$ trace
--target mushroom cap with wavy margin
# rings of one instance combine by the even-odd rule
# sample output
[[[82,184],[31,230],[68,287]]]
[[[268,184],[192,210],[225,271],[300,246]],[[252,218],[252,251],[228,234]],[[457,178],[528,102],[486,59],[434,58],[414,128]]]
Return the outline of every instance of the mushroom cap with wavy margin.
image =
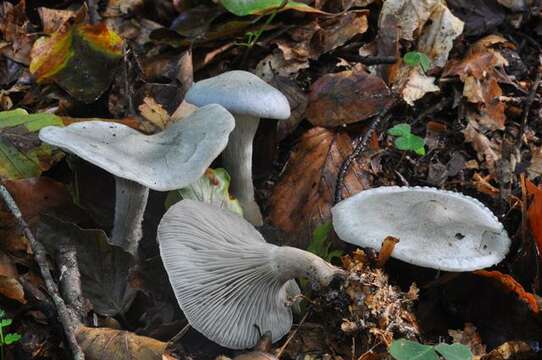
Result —
[[[415,265],[448,271],[471,271],[491,266],[501,261],[509,251],[511,242],[503,226],[492,212],[478,200],[460,193],[425,187],[406,187],[390,186],[366,190],[340,202],[332,208],[333,227],[339,238],[346,242],[362,247],[380,249],[384,237],[393,236],[400,239],[390,256]]]
[[[290,117],[290,107],[287,99],[281,92],[265,82],[257,76],[249,72],[238,70],[234,70],[221,74],[217,76],[194,83],[187,93],[184,100],[197,106],[203,106],[209,104],[220,104],[234,114],[245,115],[249,115],[257,118],[286,119]]]
[[[251,224],[235,213],[214,207],[206,203],[185,199],[170,207],[160,222],[157,237],[160,248],[160,254],[179,305],[192,327],[211,340],[225,347],[236,349],[243,349],[253,347],[259,339],[259,333],[255,325],[262,331],[271,331],[273,343],[287,334],[292,324],[292,315],[289,302],[293,296],[299,294],[299,289],[294,280],[286,280],[281,275],[281,270],[274,259],[280,247],[267,243],[261,235]]]
[[[52,126],[46,127],[40,130],[39,136],[42,141],[61,148],[78,156],[118,177],[128,179],[155,190],[166,191],[182,188],[197,180],[205,171],[214,159],[220,154],[227,144],[230,132],[234,129],[235,123],[233,116],[220,105],[212,104],[199,109],[181,121],[172,124],[162,132],[152,135],[145,135],[123,124],[99,121],[88,121],[75,123],[63,128]]]

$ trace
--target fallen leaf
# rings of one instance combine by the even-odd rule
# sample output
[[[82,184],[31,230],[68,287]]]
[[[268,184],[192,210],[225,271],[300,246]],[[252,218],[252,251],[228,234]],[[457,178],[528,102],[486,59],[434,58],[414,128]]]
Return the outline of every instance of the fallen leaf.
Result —
[[[166,110],[151,97],[144,97],[143,102],[138,108],[142,116],[153,124],[160,129],[164,129],[167,125],[170,119],[170,117]]]
[[[93,328],[82,326],[77,329],[76,336],[78,342],[85,354],[86,359],[91,360],[101,360],[105,358],[114,359],[162,360],[162,355],[165,350],[167,343],[148,337],[137,335],[131,332],[106,328]]]
[[[351,71],[345,71],[338,73],[324,75],[312,84],[309,96],[309,103],[306,114],[308,119],[313,125],[331,127],[362,121],[377,114],[393,101],[393,95],[382,79],[358,68]]]
[[[528,177],[532,180],[537,177],[542,175],[542,147],[537,147],[533,146],[531,149],[531,160],[529,165],[527,169]]]
[[[324,14],[326,13],[301,2],[292,1],[288,1],[284,4],[284,0],[221,0],[220,2],[227,10],[236,15],[239,16],[253,15],[266,13],[275,9],[287,10],[291,9],[303,12]]]
[[[434,84],[435,78],[423,74],[418,67],[413,67],[403,64],[400,69],[398,77],[392,80],[393,84],[393,88],[401,94],[404,101],[413,107],[415,101],[422,98],[427,93],[440,91],[440,88]]]
[[[61,183],[46,177],[31,178],[16,180],[7,180],[2,182],[11,194],[18,205],[26,221],[31,223],[35,217],[42,213],[44,210],[71,203],[71,197],[66,187]],[[5,222],[7,216],[1,213],[0,218]],[[5,214],[9,214],[6,209]]]
[[[496,162],[500,159],[500,153],[498,145],[489,140],[489,138],[481,132],[478,124],[473,120],[469,120],[467,127],[463,130],[463,134],[466,142],[471,143],[478,155],[478,159],[481,161],[485,161],[486,165],[492,174],[495,170],[495,166]]]
[[[527,195],[530,200],[528,204],[527,211],[528,222],[533,236],[534,237],[539,254],[542,254],[542,188],[537,186],[532,182],[526,178],[525,184]]]
[[[288,63],[299,63],[303,64],[312,59],[318,59],[321,55],[329,52],[344,44],[355,36],[366,32],[368,27],[366,11],[358,11],[354,12],[347,12],[328,19],[322,19],[318,18],[306,25],[294,28],[288,32],[288,38],[284,38],[278,39],[275,43],[282,53],[285,61]]]
[[[52,9],[44,7],[39,7],[38,10],[42,23],[43,28],[43,32],[47,34],[51,34],[60,29],[61,26],[69,20],[77,16],[75,11],[68,10]]]
[[[471,323],[465,323],[464,330],[448,330],[449,335],[453,338],[453,342],[462,344],[468,346],[474,356],[480,356],[486,354],[486,346],[482,342],[482,340],[475,326]]]
[[[81,286],[84,296],[90,300],[96,312],[104,316],[114,316],[126,312],[136,295],[136,291],[129,286],[128,278],[129,270],[134,260],[132,256],[118,247],[110,245],[108,237],[102,230],[92,229],[83,229],[73,223],[65,222],[51,216],[43,215],[37,228],[36,236],[47,248],[48,252],[53,253],[58,251],[58,247],[65,243],[74,244],[77,252],[77,258],[81,274]]]
[[[15,5],[7,1],[0,2],[0,31],[3,35],[3,39],[7,42],[6,46],[0,46],[0,54],[1,54],[14,61],[27,65],[30,63],[30,55],[31,49],[36,37],[32,32],[30,24],[26,16],[26,0],[21,0]]]
[[[435,6],[440,3],[440,0],[425,0],[421,1],[417,0],[386,0],[383,4],[380,14],[379,21],[379,29],[385,28],[383,21],[387,18],[395,18],[395,20],[399,25],[399,38],[411,41],[415,39],[415,32],[421,29],[429,19]]]
[[[493,279],[497,281],[501,284],[508,290],[515,293],[519,298],[527,304],[534,313],[539,313],[539,307],[536,299],[534,295],[525,291],[522,285],[515,280],[512,276],[508,274],[504,274],[498,271],[476,270],[478,271],[473,272],[477,275]]]
[[[484,177],[480,175],[480,174],[476,172],[473,176],[473,183],[476,189],[481,193],[487,194],[488,195],[494,198],[500,193],[500,190],[493,186],[489,181],[493,179],[493,175],[488,175]]]
[[[62,153],[46,144],[42,144],[38,138],[37,131],[45,126],[53,125],[62,126],[63,122],[61,118],[49,113],[43,113],[28,115],[24,109],[17,109],[12,111],[0,112],[0,151],[0,179],[5,180],[12,180],[39,176],[41,172],[47,170],[57,161],[62,157]]]
[[[122,40],[119,35],[107,28],[105,24],[101,23],[93,25],[78,23],[74,25],[62,27],[49,37],[41,37],[34,44],[32,49],[30,71],[37,79],[38,83],[55,82],[75,98],[85,103],[91,103],[98,99],[109,87],[113,79],[114,72],[122,56]]]
[[[418,42],[417,49],[418,51],[427,55],[431,60],[431,68],[440,67],[444,67],[448,59],[449,53],[453,46],[453,42],[463,31],[463,22],[452,14],[452,12],[442,3],[438,3],[433,9],[429,19],[431,22],[423,31]]]
[[[476,117],[479,123],[492,130],[503,130],[505,125],[505,103],[499,99],[503,93],[498,83],[502,78],[501,73],[496,70],[508,64],[507,60],[497,51],[491,48],[493,45],[507,45],[508,43],[504,38],[494,35],[490,35],[478,41],[470,47],[465,57],[460,60],[451,60],[446,67],[443,76],[458,76],[464,82],[463,95],[470,103],[479,104],[478,115]]]
[[[481,358],[481,360],[493,360],[532,359],[536,358],[537,355],[535,353],[528,343],[521,341],[508,341],[494,349],[489,353]]]
[[[399,239],[392,236],[388,236],[383,240],[381,248],[379,252],[377,261],[378,267],[383,267],[387,262],[392,254],[393,251],[397,243],[401,242],[400,241]]]
[[[328,220],[330,216],[330,208],[332,207],[337,175],[344,160],[353,150],[352,140],[346,132],[336,132],[320,127],[316,127],[309,130],[304,134],[290,156],[285,172],[282,178],[276,185],[270,200],[270,220],[276,226],[287,232],[299,232],[307,235],[307,240],[316,226]],[[344,198],[348,197],[370,186],[369,176],[359,161],[354,161],[345,178],[342,194]]]
[[[479,36],[488,33],[494,29],[495,29],[506,20],[506,13],[505,9],[498,5],[496,1],[492,0],[479,0],[475,2],[468,0],[447,0],[447,4],[456,16],[458,16],[465,24],[464,32],[466,36]]]
[[[0,252],[0,294],[6,297],[17,301],[24,304],[26,302],[24,290],[21,284],[18,280],[18,274],[17,269],[15,265],[9,256],[5,252]]]

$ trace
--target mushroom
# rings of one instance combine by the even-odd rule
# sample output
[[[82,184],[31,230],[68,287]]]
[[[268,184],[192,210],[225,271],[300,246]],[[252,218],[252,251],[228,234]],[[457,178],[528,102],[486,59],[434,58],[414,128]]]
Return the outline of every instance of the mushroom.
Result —
[[[197,106],[203,106],[209,104],[216,103],[223,106],[234,115],[236,123],[235,129],[230,136],[229,142],[223,154],[224,166],[232,177],[231,188],[233,195],[239,199],[246,219],[256,226],[262,225],[262,217],[259,207],[254,198],[254,189],[252,175],[252,157],[253,139],[259,124],[260,118],[266,118],[283,120],[290,118],[290,107],[287,99],[281,92],[268,84],[255,75],[245,71],[230,71],[209,79],[197,82],[189,89],[184,100]]]
[[[291,247],[281,247],[267,243],[261,235],[251,224],[235,213],[193,200],[184,199],[169,208],[159,224],[157,235],[161,257],[177,300],[181,308],[192,327],[214,342],[231,349],[243,349],[253,347],[259,339],[259,331],[271,331],[273,343],[287,334],[292,324],[291,307],[296,300],[291,297],[300,293],[293,278],[306,277],[322,286],[327,286],[335,276],[344,274],[342,270],[328,263],[312,253]]]
[[[491,211],[478,200],[460,193],[425,187],[406,187],[390,186],[366,190],[340,202],[332,208],[333,226],[339,238],[346,242],[359,246],[379,249],[384,238],[392,236],[400,239],[390,256],[415,265],[448,271],[471,271],[491,266],[501,261],[509,251],[511,242],[503,226]]]
[[[234,129],[234,117],[219,105],[210,105],[200,109],[181,121],[177,122],[158,134],[147,136],[123,124],[99,121],[86,121],[72,124],[64,128],[52,126],[41,129],[39,135],[41,140],[70,152],[114,175],[116,182],[115,216],[111,240],[112,244],[118,246],[135,255],[139,241],[142,235],[142,220],[147,201],[149,189],[167,191],[184,187],[197,180],[226,146],[229,133]]]

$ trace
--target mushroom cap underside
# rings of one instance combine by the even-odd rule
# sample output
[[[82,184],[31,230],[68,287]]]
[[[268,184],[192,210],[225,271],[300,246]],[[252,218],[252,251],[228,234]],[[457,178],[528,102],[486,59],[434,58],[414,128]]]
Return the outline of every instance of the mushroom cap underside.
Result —
[[[268,84],[257,76],[249,72],[237,70],[227,72],[217,76],[197,82],[190,88],[185,97],[186,101],[197,106],[202,106],[215,103],[223,106],[234,114],[253,116],[257,118],[286,119],[290,118],[290,107],[287,99],[280,91]]]
[[[365,190],[339,203],[332,208],[333,225],[337,234],[343,241],[359,246],[380,249],[383,240],[389,235],[401,239],[392,252],[393,257],[415,265],[448,271],[470,271],[491,266],[501,261],[509,251],[511,242],[503,226],[489,209],[476,199],[460,193],[425,187],[402,187],[392,186]]]
[[[192,327],[211,340],[223,346],[234,349],[243,349],[253,347],[259,339],[258,327],[262,332],[271,331],[273,342],[287,334],[292,324],[292,316],[291,309],[286,303],[289,298],[299,293],[299,289],[292,279],[286,282],[280,281],[271,260],[275,245],[268,244],[252,225],[236,214],[201,202],[185,199],[172,206],[165,214],[158,228],[158,240],[162,259],[175,295],[182,310]]]
[[[197,180],[227,145],[229,135],[235,125],[234,117],[221,106],[216,104],[203,107],[181,121],[172,124],[162,132],[152,135],[145,135],[123,124],[99,121],[86,121],[72,124],[64,128],[52,126],[41,129],[39,136],[42,141],[61,148],[78,156],[118,177],[128,179],[158,191],[166,191],[182,188]]]

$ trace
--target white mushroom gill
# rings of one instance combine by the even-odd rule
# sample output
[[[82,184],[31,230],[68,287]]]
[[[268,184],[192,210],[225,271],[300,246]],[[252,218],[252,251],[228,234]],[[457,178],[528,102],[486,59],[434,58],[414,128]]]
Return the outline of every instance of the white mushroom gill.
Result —
[[[503,226],[489,209],[478,200],[460,193],[425,187],[402,187],[392,186],[365,190],[339,203],[332,208],[333,225],[336,233],[342,240],[358,246],[379,249],[385,237],[392,236],[399,238],[400,242],[395,246],[391,256],[412,264],[447,271],[471,271],[495,265],[505,257],[509,250],[511,242]]]
[[[271,331],[273,341],[277,341],[288,332],[292,324],[291,297],[299,291],[292,278],[306,276],[326,286],[335,275],[342,274],[341,270],[327,263],[311,253],[290,247],[280,247],[267,243],[251,224],[236,214],[201,202],[185,199],[174,205],[167,211],[160,223],[157,236],[162,259],[178,302],[190,324],[198,331],[213,341],[228,348],[239,349],[249,348],[255,345],[259,337],[257,327],[263,331]]]

